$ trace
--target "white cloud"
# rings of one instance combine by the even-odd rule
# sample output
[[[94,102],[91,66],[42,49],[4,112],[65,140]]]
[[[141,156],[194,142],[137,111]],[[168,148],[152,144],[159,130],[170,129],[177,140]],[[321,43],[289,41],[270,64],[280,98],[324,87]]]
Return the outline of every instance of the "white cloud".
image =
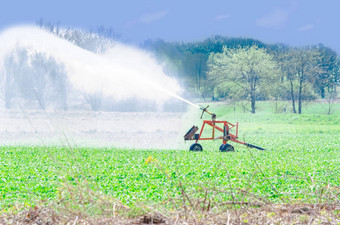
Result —
[[[149,24],[158,21],[164,17],[168,14],[168,11],[164,10],[156,12],[150,13],[148,13],[144,14],[137,19],[138,20],[131,21],[126,24],[126,27],[131,27],[140,24]]]
[[[298,31],[306,31],[311,30],[315,28],[315,25],[313,24],[308,24],[306,25],[299,28],[298,27]]]
[[[142,15],[137,21],[140,23],[144,24],[148,24],[159,20],[166,16],[168,13],[168,12],[164,10],[162,11],[157,12],[153,13],[150,13]]]
[[[315,28],[320,22],[320,20],[317,20],[316,22],[312,24],[308,24],[300,27],[296,30],[300,31],[307,31],[315,29]]]
[[[290,17],[292,13],[296,10],[298,6],[296,2],[292,2],[288,7],[279,7],[275,8],[270,12],[268,14],[261,17],[256,20],[256,23],[259,27],[268,29],[277,28],[275,29],[281,28],[286,24]]]
[[[218,15],[213,19],[216,21],[224,20],[229,18],[232,16],[229,14],[220,14],[222,15]]]

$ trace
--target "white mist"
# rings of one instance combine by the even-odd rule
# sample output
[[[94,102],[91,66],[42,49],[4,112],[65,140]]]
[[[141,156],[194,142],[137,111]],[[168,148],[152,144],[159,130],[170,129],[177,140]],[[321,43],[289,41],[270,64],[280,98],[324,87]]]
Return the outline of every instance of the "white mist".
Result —
[[[141,50],[121,44],[117,42],[103,54],[96,54],[81,48],[63,39],[57,37],[35,26],[20,26],[7,29],[0,34],[0,64],[5,57],[17,48],[23,48],[29,51],[43,53],[61,63],[65,66],[70,81],[74,88],[78,89],[87,93],[96,93],[100,92],[103,96],[111,97],[115,100],[123,100],[131,98],[143,99],[158,102],[165,101],[170,98],[176,96],[181,90],[176,80],[168,76],[162,71],[162,67],[147,53]]]

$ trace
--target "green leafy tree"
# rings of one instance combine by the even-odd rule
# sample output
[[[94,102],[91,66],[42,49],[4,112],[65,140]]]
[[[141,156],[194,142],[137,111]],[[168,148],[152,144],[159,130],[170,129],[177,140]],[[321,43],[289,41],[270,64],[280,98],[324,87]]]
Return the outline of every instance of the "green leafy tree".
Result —
[[[325,98],[326,91],[331,93],[334,91],[336,84],[336,77],[340,76],[339,75],[339,70],[337,60],[337,53],[333,50],[321,44],[319,44],[319,45],[315,47],[315,51],[319,54],[317,58],[316,57],[316,62],[320,69],[319,72],[314,75],[314,86],[316,89],[321,98]]]
[[[215,54],[211,56],[210,61],[210,72],[209,70],[210,79],[214,80],[214,84],[220,84],[227,83],[233,96],[239,99],[246,98],[250,100],[251,106],[251,112],[255,114],[256,108],[256,103],[257,97],[264,93],[268,95],[268,83],[275,81],[279,72],[277,64],[273,59],[273,57],[267,53],[265,49],[253,46],[251,47],[232,49],[224,48],[224,52],[221,54]]]

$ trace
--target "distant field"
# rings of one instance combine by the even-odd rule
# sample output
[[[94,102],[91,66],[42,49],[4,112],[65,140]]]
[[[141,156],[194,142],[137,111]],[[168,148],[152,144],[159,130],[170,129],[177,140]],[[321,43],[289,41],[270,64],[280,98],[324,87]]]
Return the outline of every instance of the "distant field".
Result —
[[[149,205],[160,205],[170,208],[174,207],[171,199],[180,200],[183,196],[183,190],[192,199],[204,199],[208,195],[212,202],[258,202],[283,203],[287,202],[306,203],[335,203],[339,201],[340,193],[340,116],[337,110],[335,115],[309,114],[296,115],[289,113],[276,114],[263,109],[270,107],[263,104],[259,109],[258,114],[253,115],[237,110],[234,115],[232,106],[217,104],[210,107],[222,119],[226,119],[232,122],[239,121],[240,125],[239,132],[240,139],[268,149],[268,151],[259,151],[234,143],[236,152],[226,153],[217,152],[221,141],[209,142],[201,142],[204,152],[190,152],[186,149],[178,150],[166,150],[169,146],[156,150],[148,150],[113,148],[76,148],[45,146],[0,146],[0,208],[4,211],[12,210],[19,204],[25,206],[33,206],[39,202],[55,202],[67,196],[67,190],[70,186],[74,188],[86,188],[118,200],[127,206],[134,207],[137,202]],[[194,112],[189,118],[198,118],[200,112]],[[321,111],[325,108],[321,105],[312,105]],[[196,119],[197,125],[201,122]]]

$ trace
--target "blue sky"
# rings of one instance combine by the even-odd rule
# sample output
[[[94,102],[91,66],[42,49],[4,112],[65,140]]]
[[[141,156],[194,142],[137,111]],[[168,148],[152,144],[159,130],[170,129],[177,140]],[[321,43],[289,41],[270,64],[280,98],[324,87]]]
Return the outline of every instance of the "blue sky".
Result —
[[[240,0],[236,1],[222,0],[211,1],[189,0],[173,0],[169,1],[161,0],[126,0],[118,1],[98,0],[94,1],[66,0],[51,1],[43,0],[12,0],[8,1],[2,0],[0,7],[0,29],[19,24],[32,24],[41,18],[47,22],[59,22],[63,26],[86,28],[94,28],[100,25],[111,27],[120,35],[122,40],[126,42],[138,43],[149,38],[155,39],[159,38],[169,41],[193,41],[202,40],[213,35],[222,35],[232,37],[249,37],[258,39],[262,41],[271,43],[280,42],[296,46],[321,43],[334,49],[340,54],[340,0]]]

